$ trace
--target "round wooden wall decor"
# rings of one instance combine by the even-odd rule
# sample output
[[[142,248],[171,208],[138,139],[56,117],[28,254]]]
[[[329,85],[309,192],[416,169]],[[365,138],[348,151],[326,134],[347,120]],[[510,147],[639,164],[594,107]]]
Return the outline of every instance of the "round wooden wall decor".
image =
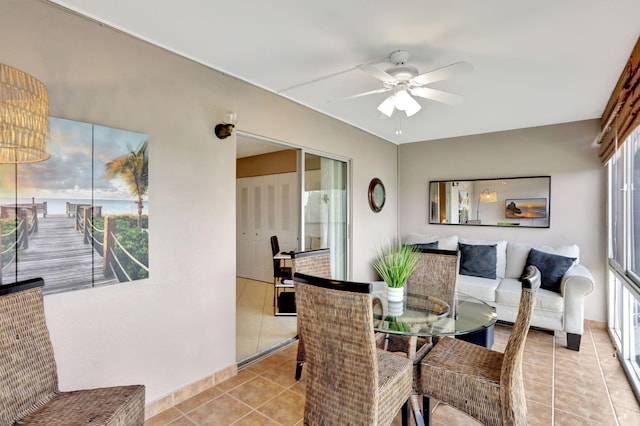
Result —
[[[386,199],[386,191],[384,186],[382,182],[379,178],[373,178],[370,183],[368,190],[368,197],[370,208],[376,213],[381,211],[385,203]]]

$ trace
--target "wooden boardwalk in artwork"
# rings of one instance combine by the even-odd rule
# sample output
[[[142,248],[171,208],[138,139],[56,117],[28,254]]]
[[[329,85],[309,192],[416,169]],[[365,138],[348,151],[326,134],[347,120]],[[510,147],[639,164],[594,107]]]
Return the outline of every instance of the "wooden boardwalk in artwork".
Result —
[[[83,235],[74,229],[74,217],[69,218],[65,215],[49,215],[45,218],[38,218],[38,231],[33,233],[29,239],[29,248],[18,253],[18,280],[39,277],[45,278],[45,293],[53,293],[107,284],[116,283],[117,279],[104,277],[102,267],[102,257],[88,244],[84,244]],[[15,274],[15,265],[3,271],[4,282],[13,282]]]

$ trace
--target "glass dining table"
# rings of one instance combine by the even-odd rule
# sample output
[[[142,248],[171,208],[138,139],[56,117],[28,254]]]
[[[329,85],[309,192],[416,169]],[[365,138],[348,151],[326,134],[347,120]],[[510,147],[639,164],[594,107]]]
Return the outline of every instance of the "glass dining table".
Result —
[[[387,302],[386,291],[373,289],[372,295],[374,331],[379,332],[416,337],[454,336],[491,348],[493,341],[492,330],[497,318],[496,309],[480,299],[461,293],[456,293],[453,302],[448,303],[436,297],[411,294],[405,294],[403,302]]]

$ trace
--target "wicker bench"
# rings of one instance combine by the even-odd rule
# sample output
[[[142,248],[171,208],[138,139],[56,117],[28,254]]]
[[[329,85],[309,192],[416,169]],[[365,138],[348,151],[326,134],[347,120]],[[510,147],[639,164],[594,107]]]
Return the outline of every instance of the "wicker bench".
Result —
[[[42,290],[45,281],[40,278],[7,285],[0,286],[0,426],[21,425],[50,426],[73,425],[144,425],[145,389],[143,385],[122,386],[63,392],[59,391],[56,364],[44,314]]]

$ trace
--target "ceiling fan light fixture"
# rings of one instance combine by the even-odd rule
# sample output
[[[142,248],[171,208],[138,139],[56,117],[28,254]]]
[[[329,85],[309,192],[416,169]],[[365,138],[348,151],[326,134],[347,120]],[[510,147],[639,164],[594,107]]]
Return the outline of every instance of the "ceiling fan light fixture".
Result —
[[[393,113],[395,106],[396,102],[395,99],[395,95],[390,95],[392,96],[387,97],[377,108],[380,112],[388,117],[391,117]]]
[[[406,89],[399,89],[395,94],[395,107],[399,110],[404,111],[408,118],[416,113],[421,109],[421,105],[408,93]]]

